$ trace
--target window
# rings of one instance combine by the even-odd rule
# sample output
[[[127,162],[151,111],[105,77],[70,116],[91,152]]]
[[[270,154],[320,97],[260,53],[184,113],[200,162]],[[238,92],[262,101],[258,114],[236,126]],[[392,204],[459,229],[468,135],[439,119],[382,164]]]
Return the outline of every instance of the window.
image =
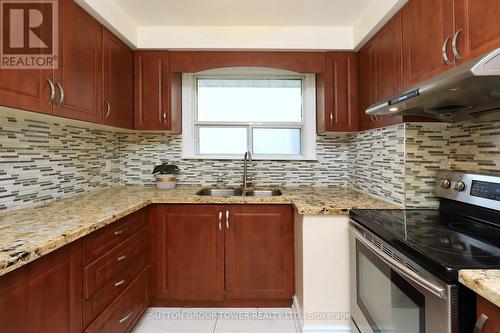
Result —
[[[303,75],[279,70],[234,68],[208,71],[197,74],[183,74],[183,158],[241,159],[246,151],[251,151],[254,159],[273,159],[286,160],[315,158],[315,75]]]

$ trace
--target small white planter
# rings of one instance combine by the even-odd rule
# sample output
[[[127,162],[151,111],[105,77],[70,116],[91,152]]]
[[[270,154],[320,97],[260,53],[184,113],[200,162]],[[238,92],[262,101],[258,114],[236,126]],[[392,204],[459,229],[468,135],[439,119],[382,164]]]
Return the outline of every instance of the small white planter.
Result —
[[[162,189],[168,189],[175,188],[176,184],[176,175],[170,174],[160,174],[156,175],[156,184],[157,188]]]

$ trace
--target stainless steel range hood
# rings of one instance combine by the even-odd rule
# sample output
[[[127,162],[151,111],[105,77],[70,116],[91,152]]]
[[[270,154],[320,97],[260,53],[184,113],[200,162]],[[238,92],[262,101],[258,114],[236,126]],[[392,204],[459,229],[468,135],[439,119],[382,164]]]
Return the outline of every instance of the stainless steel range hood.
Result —
[[[422,116],[434,118],[444,121],[453,122],[477,118],[484,120],[500,120],[500,48],[485,56],[468,62],[453,69],[389,99],[370,106],[366,112],[369,115],[383,115],[396,114]]]

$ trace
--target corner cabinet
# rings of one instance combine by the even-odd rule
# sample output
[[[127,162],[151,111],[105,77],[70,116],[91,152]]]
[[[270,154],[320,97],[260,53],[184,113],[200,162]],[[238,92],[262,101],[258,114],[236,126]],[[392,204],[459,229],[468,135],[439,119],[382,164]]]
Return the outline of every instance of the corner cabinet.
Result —
[[[151,262],[152,270],[152,304],[157,306],[204,305],[222,305],[257,306],[276,305],[289,306],[294,292],[294,263],[292,207],[285,205],[156,205],[156,216],[150,225],[152,240]]]
[[[45,332],[78,333],[82,332],[82,250],[81,241],[76,241],[17,270],[0,277],[0,325],[2,333],[37,332]]]
[[[144,130],[168,130],[181,133],[181,109],[180,111],[181,76],[180,72],[175,74],[170,72],[169,56],[169,51],[141,51],[135,53],[135,64],[134,68],[135,90],[134,128]]]
[[[317,102],[317,133],[330,132],[346,132],[357,131],[358,127],[358,55],[354,52],[326,52],[326,73],[317,75],[317,87],[318,91]]]

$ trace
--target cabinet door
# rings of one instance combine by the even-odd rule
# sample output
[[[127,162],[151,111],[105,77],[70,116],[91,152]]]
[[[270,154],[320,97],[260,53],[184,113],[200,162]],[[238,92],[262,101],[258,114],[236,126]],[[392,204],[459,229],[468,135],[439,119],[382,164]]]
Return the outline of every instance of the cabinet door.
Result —
[[[0,278],[0,325],[2,333],[38,332],[43,333],[80,333],[82,329],[82,267],[81,242],[77,241],[60,249]]]
[[[226,292],[226,299],[282,299],[291,298],[294,293],[294,271],[293,267],[294,259],[292,210],[290,206],[251,205],[227,206],[228,218],[225,222]]]
[[[492,50],[500,47],[500,25],[498,22],[500,15],[500,1],[496,0],[455,0],[455,24],[457,47],[460,58],[459,63],[481,56]]]
[[[358,76],[358,61],[357,54],[353,52],[328,52],[326,59],[327,63],[324,84],[325,93],[324,97],[325,117],[323,124],[319,123],[321,128],[325,131],[356,131],[358,126],[358,101],[357,84]]]
[[[479,332],[484,333],[500,333],[500,309],[492,303],[482,297],[477,296],[477,318],[479,319],[481,315],[485,315],[488,318],[485,323],[482,330]]]
[[[136,52],[135,57],[135,111],[134,109],[135,120],[134,125],[136,129],[156,130],[167,129],[171,129],[170,84],[169,57],[168,52],[146,52]]]
[[[106,29],[103,27],[102,46],[103,60],[102,64],[103,80],[103,123],[109,125],[124,128],[133,129],[133,53],[131,49]]]
[[[59,116],[98,123],[101,123],[101,61],[101,40],[102,30],[101,25],[81,8],[72,0],[59,0],[59,67],[54,72],[54,79],[61,87],[55,101],[54,114]]]
[[[224,230],[219,227],[219,214],[222,210],[221,206],[207,205],[162,205],[157,207],[156,227],[151,231],[154,238],[155,266],[153,281],[157,285],[153,287],[152,296],[160,299],[183,300],[204,300],[211,301],[224,299]]]
[[[451,51],[451,39],[453,35],[453,0],[412,0],[402,9],[403,21],[403,54],[404,88],[410,88],[420,82],[430,78],[449,69],[453,68],[453,55]],[[442,47],[448,39],[447,55],[452,64],[447,64],[444,59],[442,52]]]
[[[377,83],[375,79],[376,75],[376,68],[375,63],[376,57],[373,42],[369,41],[359,52],[359,125],[361,130],[369,129],[373,124],[371,117],[366,114],[366,110],[376,101],[377,88],[376,85]]]

